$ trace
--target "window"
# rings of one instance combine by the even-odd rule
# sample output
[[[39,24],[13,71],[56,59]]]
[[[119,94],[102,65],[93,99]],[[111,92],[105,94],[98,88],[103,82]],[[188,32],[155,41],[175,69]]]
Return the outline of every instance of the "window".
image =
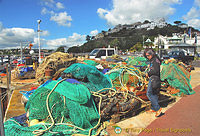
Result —
[[[99,52],[101,55],[102,56],[106,56],[106,50],[102,50]]]
[[[180,54],[180,56],[184,56],[184,52],[180,52],[179,56]]]
[[[108,50],[108,56],[112,56],[114,54],[114,50]]]
[[[99,58],[102,56],[106,56],[106,50],[100,50],[97,55],[96,57]]]
[[[93,50],[90,54],[90,56],[94,56],[98,53],[99,49],[97,49]]]

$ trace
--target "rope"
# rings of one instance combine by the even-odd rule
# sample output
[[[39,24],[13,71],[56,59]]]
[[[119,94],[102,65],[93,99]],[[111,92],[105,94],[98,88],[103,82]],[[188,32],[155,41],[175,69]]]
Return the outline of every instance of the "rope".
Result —
[[[63,95],[64,103],[64,108],[66,105],[66,99]],[[63,115],[61,120],[61,124],[62,123],[64,119],[64,115]]]
[[[100,123],[101,119],[101,111],[100,113],[101,109],[102,97],[101,96],[94,93],[93,95],[99,97],[100,99],[99,103],[99,107],[98,108],[100,117],[97,124],[92,128],[89,130],[89,132],[88,136],[92,136],[91,135],[92,130],[98,127]]]
[[[55,122],[52,116],[51,112],[49,108],[49,102],[48,104],[49,98],[51,94],[55,89],[58,85],[60,83],[64,81],[65,80],[67,79],[65,78],[61,80],[54,86],[54,87],[50,92],[47,97],[46,102],[47,110],[49,114],[50,118],[52,122],[51,126],[44,130],[37,130],[33,131],[33,134],[36,134],[38,136],[42,135],[42,134],[50,129],[54,126]]]

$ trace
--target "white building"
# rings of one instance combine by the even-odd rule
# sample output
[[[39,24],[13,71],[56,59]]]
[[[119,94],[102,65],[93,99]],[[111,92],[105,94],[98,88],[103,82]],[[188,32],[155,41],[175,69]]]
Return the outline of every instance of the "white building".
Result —
[[[184,43],[190,45],[196,45],[196,49],[198,53],[199,52],[200,54],[200,36],[195,37],[197,38],[193,37],[195,38],[191,38],[186,34],[179,35],[175,34],[171,37],[169,37],[160,35],[154,39],[154,45],[157,46],[158,46],[158,42],[160,46],[158,47],[160,48],[169,49],[171,45],[172,46],[173,46],[177,44],[181,44]]]

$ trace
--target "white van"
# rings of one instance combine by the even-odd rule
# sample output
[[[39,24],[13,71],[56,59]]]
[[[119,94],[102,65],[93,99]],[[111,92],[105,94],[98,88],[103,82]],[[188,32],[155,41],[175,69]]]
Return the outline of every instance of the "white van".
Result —
[[[101,59],[106,59],[106,57],[111,56],[115,54],[116,54],[116,52],[115,48],[98,48],[94,49],[89,55],[89,58],[92,59],[100,60]]]

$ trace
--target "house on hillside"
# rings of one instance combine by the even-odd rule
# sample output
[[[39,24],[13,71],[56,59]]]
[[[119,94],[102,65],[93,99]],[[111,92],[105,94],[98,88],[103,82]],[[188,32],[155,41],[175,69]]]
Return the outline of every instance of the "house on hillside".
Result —
[[[181,28],[188,28],[188,25],[184,23],[179,24],[177,26]]]
[[[103,38],[104,36],[104,34],[102,33],[98,33],[95,37],[95,39]]]
[[[188,34],[173,34],[173,36],[171,37],[164,36],[160,35],[154,39],[154,44],[157,48],[159,44],[159,48],[165,49],[169,50],[168,49],[172,47],[174,48],[177,45],[181,45],[181,47],[183,43],[185,47],[187,44],[187,48],[190,44],[190,46],[196,46],[196,51],[200,53],[200,36],[198,33],[195,37],[191,38],[190,38]]]

